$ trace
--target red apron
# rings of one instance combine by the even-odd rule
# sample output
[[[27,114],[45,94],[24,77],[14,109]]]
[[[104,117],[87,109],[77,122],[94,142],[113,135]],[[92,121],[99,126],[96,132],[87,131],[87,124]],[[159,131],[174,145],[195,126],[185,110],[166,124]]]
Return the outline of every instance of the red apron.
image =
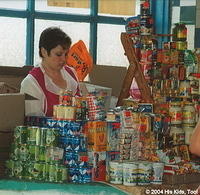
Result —
[[[35,67],[28,73],[30,74],[36,79],[46,97],[47,104],[44,101],[44,110],[45,116],[50,117],[54,116],[53,115],[53,105],[59,104],[59,95],[53,93],[47,90],[45,86],[44,75],[40,68],[41,67]],[[77,79],[72,70],[66,66],[65,65],[65,69],[77,82]],[[80,96],[80,91],[78,86],[75,96],[76,95]],[[47,105],[47,109],[46,106],[46,104]],[[45,112],[46,110],[46,114]]]

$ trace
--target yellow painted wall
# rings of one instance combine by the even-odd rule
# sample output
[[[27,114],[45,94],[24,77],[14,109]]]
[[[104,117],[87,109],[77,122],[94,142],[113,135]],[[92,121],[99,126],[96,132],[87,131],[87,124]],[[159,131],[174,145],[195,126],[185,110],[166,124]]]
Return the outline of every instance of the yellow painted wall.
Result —
[[[99,0],[99,13],[102,13],[116,15],[135,15],[135,8],[136,4],[135,1],[137,0]],[[48,6],[58,6],[63,7],[82,8],[87,8],[91,7],[89,5],[90,1],[88,0],[48,0]]]

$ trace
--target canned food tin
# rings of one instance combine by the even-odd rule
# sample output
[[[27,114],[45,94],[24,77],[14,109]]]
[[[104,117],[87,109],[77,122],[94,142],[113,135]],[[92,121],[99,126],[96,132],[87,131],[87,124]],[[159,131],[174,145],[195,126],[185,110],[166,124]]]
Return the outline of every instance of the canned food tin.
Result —
[[[25,126],[18,126],[15,128],[14,135],[15,143],[20,144],[27,144],[27,127]]]
[[[183,129],[182,130],[181,126],[175,125],[173,126],[171,126],[170,133],[171,138],[172,136],[173,141],[173,145],[180,145],[185,143],[185,135]]]
[[[191,124],[195,124],[196,120],[196,111],[193,103],[189,102],[185,103],[185,104],[183,108],[183,123]]]
[[[65,105],[72,106],[72,103],[73,95],[71,90],[65,90],[59,97],[59,104]]]
[[[56,164],[49,164],[49,181],[52,182],[56,182],[57,174],[57,170],[56,172],[57,166]]]
[[[176,44],[176,48],[177,50],[181,50],[182,51],[187,50],[187,42],[186,41],[182,42],[184,41],[177,41]]]
[[[123,164],[119,162],[115,161],[110,161],[109,164],[109,171],[110,183],[117,184],[122,184],[123,168]]]
[[[34,178],[32,179],[39,180],[43,180],[44,178],[44,172],[45,166],[44,166],[45,164],[37,162],[32,162],[31,167],[29,169],[30,175]]]
[[[63,110],[64,114],[64,120],[70,120],[74,121],[75,120],[76,108],[77,107],[71,106],[64,106]]]
[[[39,146],[39,161],[40,161],[44,162],[46,159],[46,150],[45,146]]]
[[[23,164],[21,161],[14,161],[14,176],[18,178],[22,178]]]
[[[138,185],[146,185],[150,184],[150,180],[151,182],[150,178],[152,173],[152,163],[148,162],[146,162],[140,161],[138,165]]]
[[[37,161],[35,162],[39,161],[39,159],[40,147],[35,145],[29,145],[28,148],[30,157],[30,161]]]
[[[24,161],[30,160],[29,159],[29,154],[28,145],[26,144],[22,144],[24,145],[20,145],[19,148],[19,160]]]
[[[56,171],[57,173],[55,181],[61,183],[68,181],[67,180],[67,168],[66,167],[62,165],[58,165],[56,168]]]
[[[133,162],[131,163],[123,163],[123,185],[130,186],[135,186],[137,183],[138,166],[138,163],[137,162]]]
[[[52,118],[48,118],[47,121],[47,127],[52,128],[56,128],[57,126],[57,120],[56,120]]]
[[[189,145],[190,143],[191,137],[194,131],[195,126],[184,125],[183,128],[183,130],[185,134],[185,144]]]
[[[154,162],[152,165],[152,170],[153,170],[151,183],[154,184],[162,184],[164,167],[164,163],[158,162]]]
[[[41,146],[45,146],[46,144],[46,133],[48,129],[49,128],[40,128],[40,140],[39,145]]]
[[[59,133],[59,129],[55,128],[50,128],[52,129],[48,128],[46,131],[46,146],[56,146],[54,147],[58,146],[58,139]]]
[[[32,127],[28,127],[27,131],[28,129],[28,144],[33,145],[39,145],[40,141],[40,128],[35,126],[30,126]]]
[[[184,81],[180,81],[179,92],[180,97],[181,97],[185,98],[190,97],[191,93],[191,89],[190,82],[189,80],[182,80]]]
[[[169,110],[169,114],[171,119],[171,124],[181,124],[182,122],[182,110],[181,106],[179,102],[171,102]]]

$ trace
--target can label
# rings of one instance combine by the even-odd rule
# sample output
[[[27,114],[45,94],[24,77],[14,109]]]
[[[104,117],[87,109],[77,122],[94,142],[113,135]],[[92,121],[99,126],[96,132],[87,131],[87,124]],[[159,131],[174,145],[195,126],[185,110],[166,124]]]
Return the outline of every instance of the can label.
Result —
[[[33,127],[28,127],[28,144],[35,145],[39,145],[40,141],[40,131],[39,127],[31,126]]]
[[[110,183],[117,184],[122,184],[122,179],[123,167],[122,163],[117,162],[113,162],[111,160],[109,164],[110,168],[109,173],[110,179]]]
[[[27,127],[25,126],[17,126],[15,129],[14,134],[14,138],[16,143],[21,144],[26,144],[27,142]]]

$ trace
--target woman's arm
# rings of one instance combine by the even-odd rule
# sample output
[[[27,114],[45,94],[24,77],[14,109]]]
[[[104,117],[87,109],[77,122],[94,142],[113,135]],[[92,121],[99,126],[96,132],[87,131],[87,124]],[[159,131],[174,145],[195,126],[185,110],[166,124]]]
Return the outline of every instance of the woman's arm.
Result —
[[[26,100],[25,103],[25,115],[28,116],[45,116],[44,111],[44,104],[46,101],[45,102],[45,97],[40,87],[37,82],[31,75],[27,75],[27,77],[22,81],[21,86],[20,93],[28,94],[29,95],[35,98],[35,100]]]
[[[200,120],[199,120],[195,128],[191,138],[189,148],[191,152],[192,153],[196,155],[200,156]]]

